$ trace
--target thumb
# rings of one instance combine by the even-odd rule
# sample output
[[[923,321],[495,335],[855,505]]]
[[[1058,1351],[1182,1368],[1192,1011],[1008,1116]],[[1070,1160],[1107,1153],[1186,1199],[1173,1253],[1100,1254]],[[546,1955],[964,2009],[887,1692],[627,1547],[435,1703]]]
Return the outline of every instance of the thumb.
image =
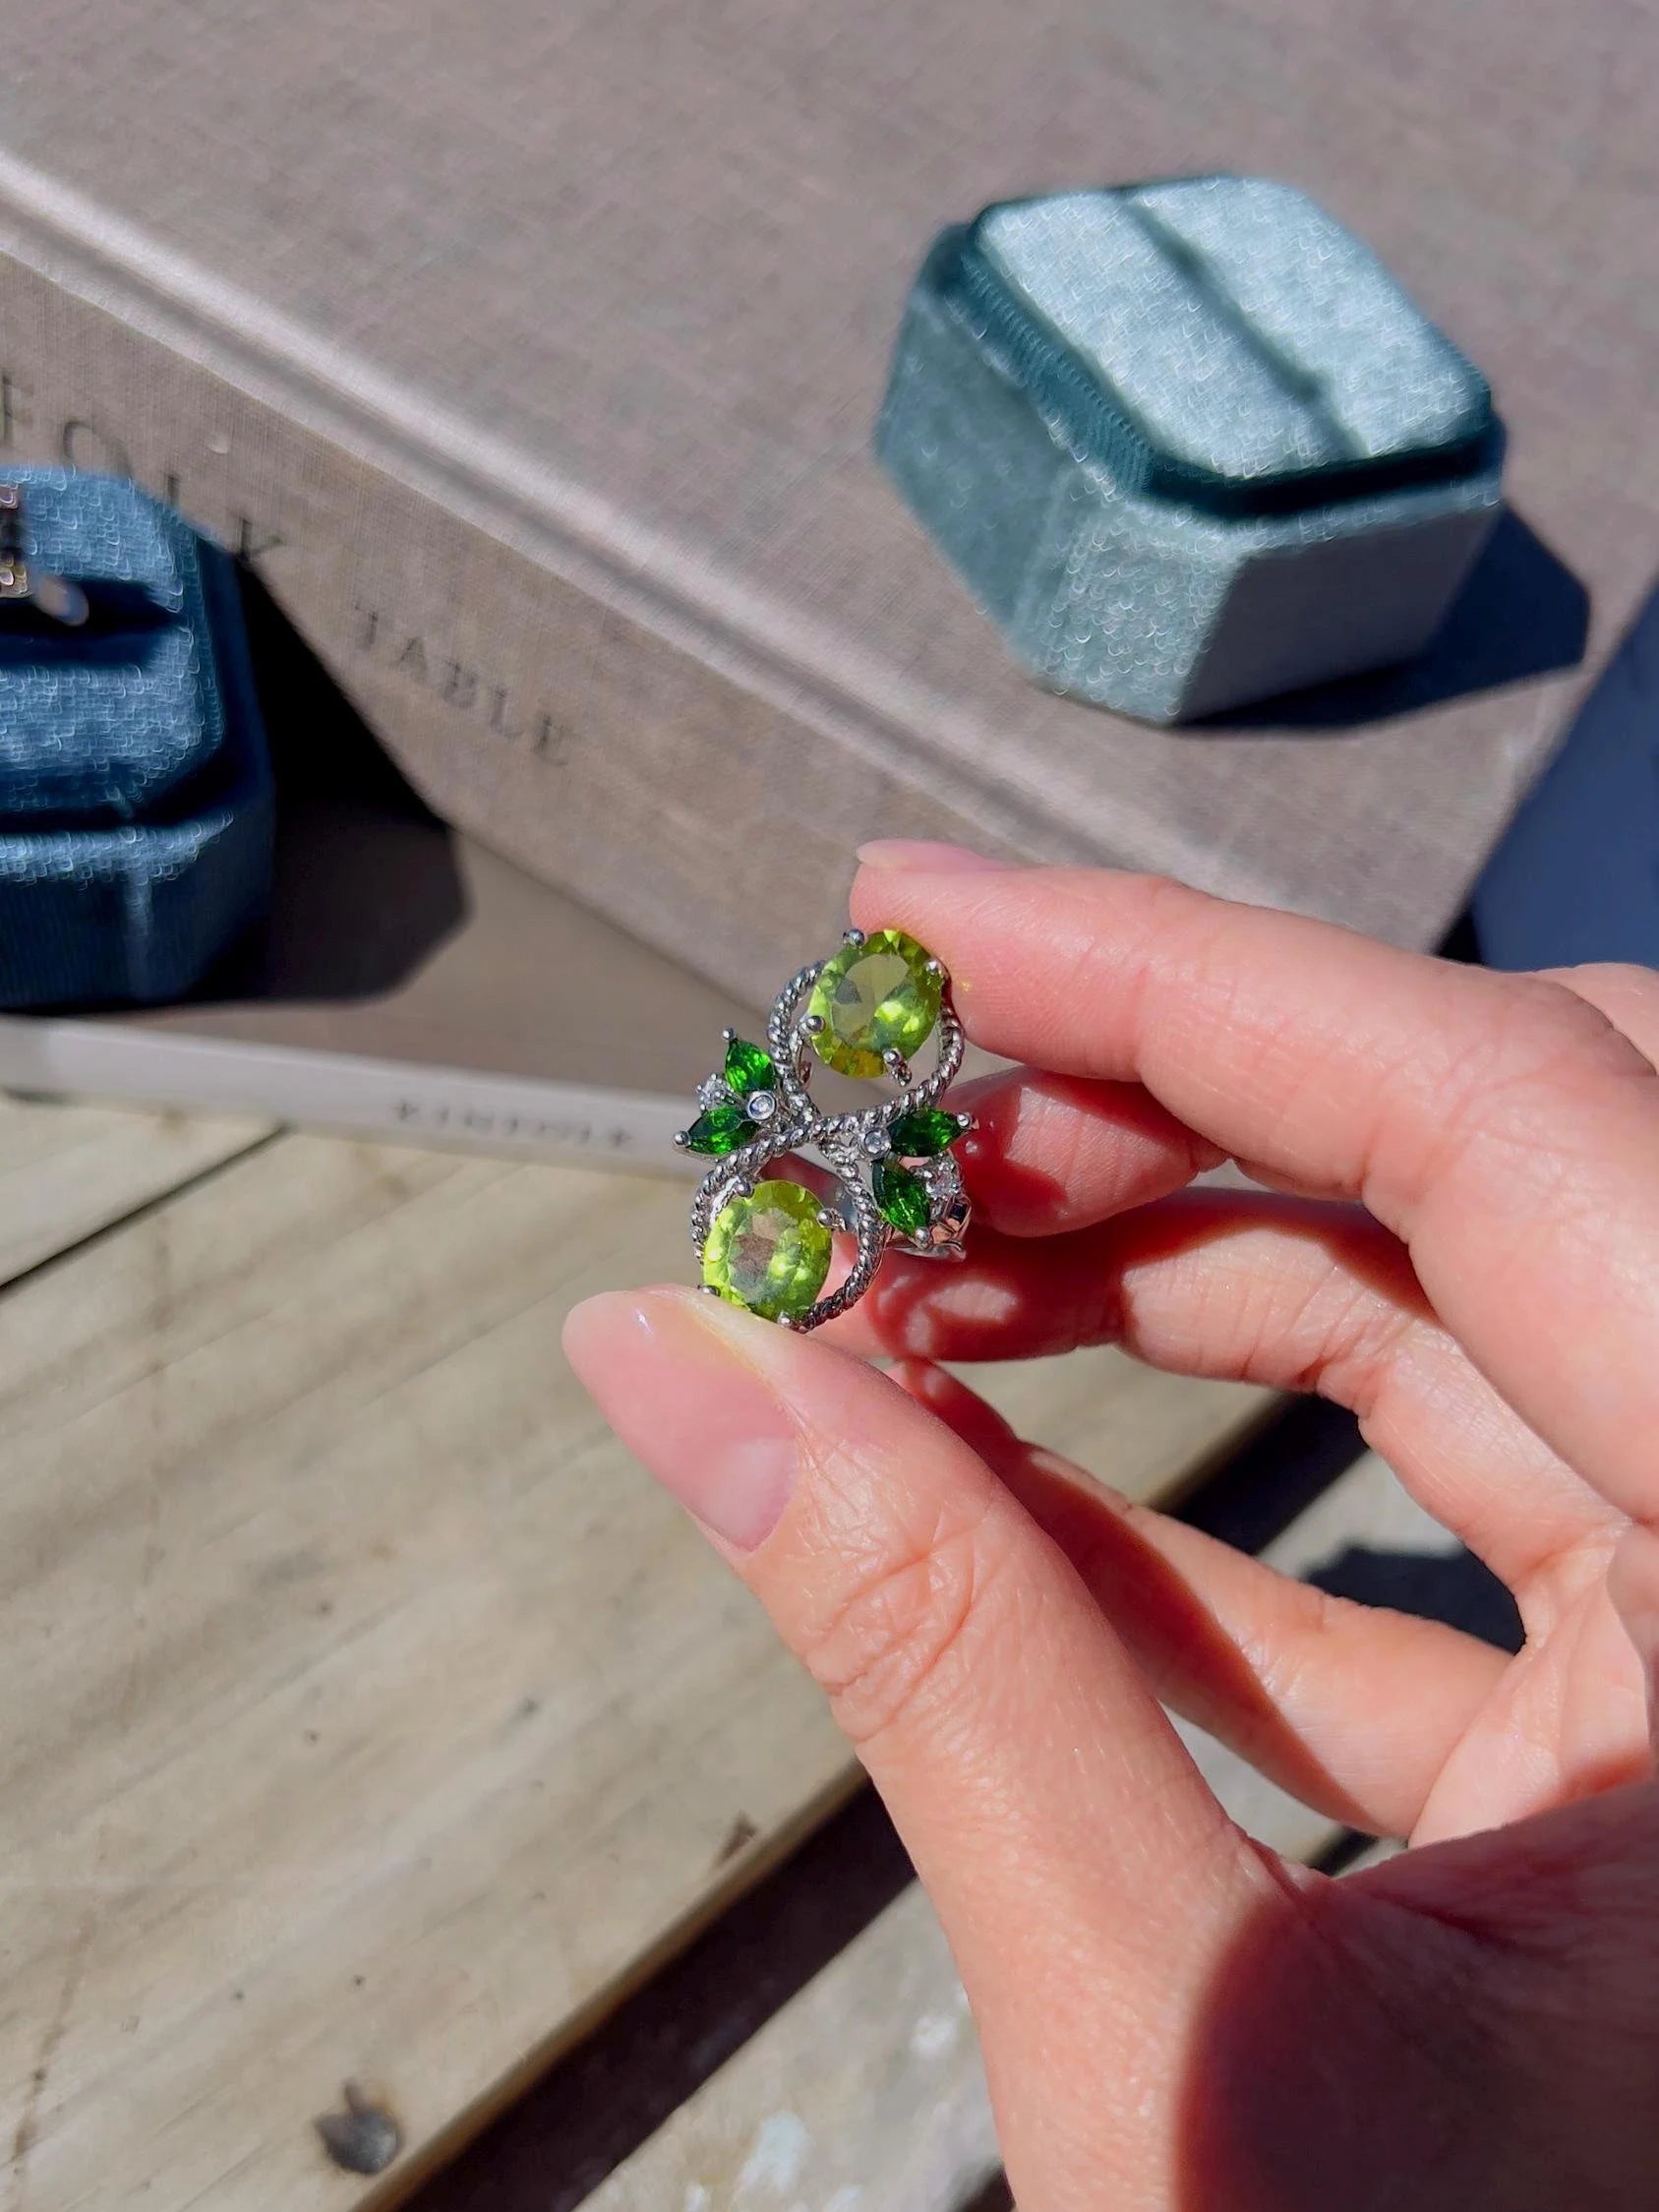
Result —
[[[892,1813],[943,1922],[981,2031],[1005,2157],[1020,2199],[1037,2205],[1131,2201],[1168,2171],[1185,2034],[1242,1920],[1291,1908],[1284,1884],[1226,1819],[1067,1560],[964,1443],[887,1378],[824,1342],[793,1334],[695,1292],[664,1288],[597,1297],[571,1314],[564,1341],[571,1362],[622,1438],[701,1522],[820,1684]],[[1103,2189],[1101,2144],[1124,2162]]]

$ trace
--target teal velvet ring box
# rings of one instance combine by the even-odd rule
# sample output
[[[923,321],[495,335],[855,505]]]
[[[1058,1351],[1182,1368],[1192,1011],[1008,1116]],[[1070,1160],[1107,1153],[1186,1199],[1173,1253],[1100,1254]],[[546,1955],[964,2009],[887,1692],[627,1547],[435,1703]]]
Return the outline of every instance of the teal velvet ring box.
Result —
[[[228,558],[132,484],[61,469],[0,468],[17,497],[9,511],[27,571],[43,580],[68,579],[87,619],[69,628],[50,617],[51,592],[0,599],[0,1005],[156,1000],[181,994],[261,911],[269,893],[272,828],[271,788],[235,575]]]
[[[1300,192],[1267,180],[1216,176],[998,204],[938,237],[911,293],[877,435],[877,453],[921,522],[1033,672],[1053,688],[1159,724],[1218,713],[1282,691],[1406,659],[1428,642],[1476,556],[1501,504],[1502,433],[1484,378],[1410,301],[1372,253]]]

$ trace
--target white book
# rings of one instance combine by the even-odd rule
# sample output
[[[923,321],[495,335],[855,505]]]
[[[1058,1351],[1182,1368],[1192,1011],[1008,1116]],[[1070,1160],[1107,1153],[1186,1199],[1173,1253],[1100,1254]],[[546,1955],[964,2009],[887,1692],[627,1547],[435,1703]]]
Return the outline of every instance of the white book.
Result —
[[[656,1170],[701,1166],[674,1149],[673,1136],[693,1116],[684,1102],[633,1091],[550,1080],[492,1076],[452,1067],[154,1029],[118,1021],[0,1015],[0,1087],[22,1096],[64,1096],[203,1110],[261,1113],[292,1124],[535,1157],[579,1157],[584,1164]]]

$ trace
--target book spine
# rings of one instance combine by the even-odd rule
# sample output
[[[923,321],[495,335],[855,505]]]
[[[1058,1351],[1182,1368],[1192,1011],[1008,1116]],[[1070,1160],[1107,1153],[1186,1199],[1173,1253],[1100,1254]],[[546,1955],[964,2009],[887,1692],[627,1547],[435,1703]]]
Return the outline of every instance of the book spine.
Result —
[[[330,410],[326,386],[233,349],[138,284],[42,242],[0,202],[0,453],[130,475],[177,507],[250,565],[372,730],[436,810],[539,876],[752,1003],[769,998],[790,962],[765,915],[787,912],[789,947],[831,941],[841,928],[853,848],[867,835],[983,838],[984,827],[898,776],[868,744],[793,712],[776,683],[758,690],[677,635],[560,568],[487,500],[423,468],[419,453],[371,454]]]
[[[113,1023],[0,1015],[0,1088],[28,1096],[61,1096],[209,1111],[254,1113],[296,1125],[651,1173],[697,1168],[675,1150],[672,1138],[687,1117],[683,1104],[656,1096],[572,1084],[497,1076],[293,1047],[180,1036]]]

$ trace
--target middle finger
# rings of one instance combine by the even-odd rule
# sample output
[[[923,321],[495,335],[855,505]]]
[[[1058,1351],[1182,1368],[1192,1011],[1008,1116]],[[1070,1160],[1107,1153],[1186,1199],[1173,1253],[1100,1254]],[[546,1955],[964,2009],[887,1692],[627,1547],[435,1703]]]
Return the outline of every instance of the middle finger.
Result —
[[[1613,1512],[1501,1399],[1430,1311],[1401,1245],[1360,1209],[1249,1192],[1204,1190],[1167,1198],[1096,1226],[1042,1240],[978,1232],[962,1266],[891,1257],[860,1303],[833,1328],[841,1342],[869,1352],[946,1362],[1048,1355],[1087,1344],[1115,1343],[1157,1368],[1321,1394],[1358,1413],[1366,1435],[1427,1511],[1465,1541],[1517,1593],[1530,1628],[1547,1624],[1552,1563],[1606,1527]]]

